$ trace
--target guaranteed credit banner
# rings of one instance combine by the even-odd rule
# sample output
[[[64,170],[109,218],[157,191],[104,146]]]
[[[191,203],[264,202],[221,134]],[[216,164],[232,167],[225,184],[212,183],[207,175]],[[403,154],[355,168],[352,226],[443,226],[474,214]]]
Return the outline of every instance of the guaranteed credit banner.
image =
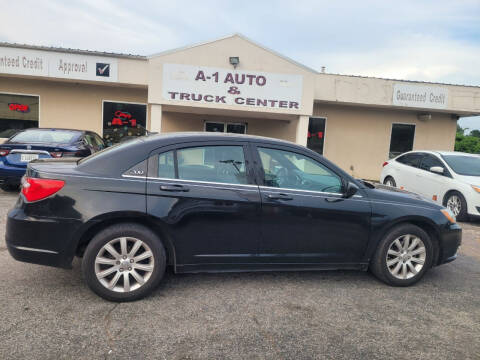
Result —
[[[163,64],[163,73],[162,96],[164,100],[184,102],[192,104],[196,103],[241,106],[269,109],[287,109],[291,111],[300,110],[301,102],[303,86],[303,79],[302,75],[281,74],[251,71],[239,71],[231,69],[175,64]]]
[[[406,84],[397,84],[394,85],[393,97],[392,101],[393,105],[411,107],[438,109],[446,109],[448,104],[448,88],[425,86],[421,86]]]
[[[0,47],[0,73],[9,74],[38,76],[96,81],[116,82],[118,78],[117,73],[117,60],[113,58],[106,58],[86,55],[63,53],[58,52],[4,47]]]

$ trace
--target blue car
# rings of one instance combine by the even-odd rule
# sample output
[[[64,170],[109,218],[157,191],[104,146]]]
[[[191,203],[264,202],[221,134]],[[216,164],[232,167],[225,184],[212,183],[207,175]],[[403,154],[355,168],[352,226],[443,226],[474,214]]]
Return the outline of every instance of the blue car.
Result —
[[[34,129],[28,129],[17,133],[0,146],[0,187],[4,190],[13,190],[18,188],[22,177],[25,173],[28,163],[33,160],[48,158],[79,157],[85,157],[106,147],[100,135],[90,131],[63,129],[41,128]]]

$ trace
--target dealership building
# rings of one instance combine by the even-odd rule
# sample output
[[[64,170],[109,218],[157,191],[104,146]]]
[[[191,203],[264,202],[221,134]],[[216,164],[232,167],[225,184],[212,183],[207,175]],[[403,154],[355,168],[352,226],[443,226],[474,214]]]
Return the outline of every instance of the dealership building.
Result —
[[[379,178],[382,163],[389,158],[411,149],[438,150],[453,150],[457,119],[462,116],[480,115],[480,87],[396,80],[331,74],[316,71],[262,46],[239,34],[152,55],[144,56],[0,43],[0,137],[6,138],[19,129],[34,127],[74,128],[92,130],[103,136],[108,145],[117,142],[124,137],[143,135],[146,130],[163,133],[182,131],[213,131],[243,133],[278,138],[305,145],[330,159],[354,176],[374,180]]]

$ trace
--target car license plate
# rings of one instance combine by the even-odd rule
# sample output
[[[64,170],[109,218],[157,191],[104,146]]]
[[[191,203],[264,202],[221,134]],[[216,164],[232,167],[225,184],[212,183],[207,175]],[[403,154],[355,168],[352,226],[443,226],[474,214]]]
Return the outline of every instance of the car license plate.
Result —
[[[39,158],[39,155],[37,154],[21,154],[20,162],[29,162],[31,161]]]

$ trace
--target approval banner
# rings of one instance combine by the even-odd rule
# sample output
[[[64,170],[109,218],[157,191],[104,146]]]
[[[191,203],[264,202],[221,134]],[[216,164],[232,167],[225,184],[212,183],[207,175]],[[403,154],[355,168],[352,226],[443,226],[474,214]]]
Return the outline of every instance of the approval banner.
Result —
[[[27,49],[23,49],[4,47],[0,47],[0,73],[9,74],[39,76],[61,78],[96,81],[117,82],[117,60],[113,58],[84,55]]]

